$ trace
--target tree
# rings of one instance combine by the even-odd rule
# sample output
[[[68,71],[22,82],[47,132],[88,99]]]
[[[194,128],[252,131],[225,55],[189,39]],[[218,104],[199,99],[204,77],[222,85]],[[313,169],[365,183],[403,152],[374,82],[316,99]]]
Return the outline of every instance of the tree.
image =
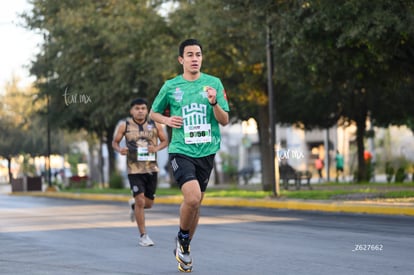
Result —
[[[413,92],[413,17],[413,2],[385,0],[371,2],[354,0],[332,1],[327,0],[309,1],[252,1],[238,0],[212,1],[180,1],[180,6],[170,19],[184,38],[188,33],[201,38],[206,48],[210,49],[208,63],[204,66],[207,71],[221,75],[228,89],[238,93],[228,93],[232,106],[233,115],[240,119],[254,117],[258,122],[264,163],[270,163],[266,157],[266,134],[268,127],[266,107],[267,103],[267,93],[265,71],[265,24],[272,24],[275,47],[274,54],[276,58],[274,83],[276,88],[275,104],[278,110],[276,120],[280,123],[296,124],[307,129],[329,127],[339,122],[347,123],[355,122],[357,126],[357,136],[359,168],[358,180],[362,180],[365,174],[365,162],[363,161],[365,126],[368,115],[379,125],[383,126],[393,123],[399,124],[406,123],[413,117]],[[214,10],[214,15],[208,12]]]
[[[265,1],[242,0],[174,1],[180,5],[164,18],[157,13],[158,6],[165,1],[98,1],[88,2],[68,0],[59,1],[35,0],[32,13],[24,16],[28,28],[46,33],[44,50],[33,63],[32,73],[37,76],[41,97],[51,96],[51,110],[56,126],[72,129],[87,129],[110,142],[114,126],[119,118],[126,114],[128,101],[137,96],[153,98],[164,80],[175,75],[179,68],[175,61],[177,44],[184,38],[195,37],[202,41],[208,59],[203,63],[204,71],[221,77],[227,90],[232,111],[231,115],[235,120],[253,117],[258,123],[261,146],[264,188],[269,190],[269,147],[264,141],[269,139],[268,97],[266,67],[266,27],[272,26],[274,41],[275,70],[274,81],[276,93],[275,100],[277,111],[276,121],[280,123],[294,123],[308,129],[320,127],[326,128],[340,121],[357,123],[358,129],[359,180],[365,173],[362,158],[364,147],[365,122],[369,113],[378,125],[413,122],[413,55],[413,1],[378,0],[374,2],[351,0],[331,1],[327,0]]]
[[[22,154],[28,154],[32,156],[47,155],[46,125],[46,117],[39,114],[39,110],[45,109],[45,102],[37,99],[37,90],[31,87],[19,88],[19,79],[13,77],[10,82],[6,84],[5,90],[5,94],[1,96],[0,113],[1,117],[0,126],[0,155],[8,160],[9,179],[12,180],[11,167],[11,161],[12,157]],[[56,130],[53,134],[55,141],[52,145],[52,153],[64,153],[69,149],[61,139],[62,133]]]
[[[181,3],[176,11],[170,14],[168,22],[174,29],[176,37],[180,40],[193,36],[202,42],[204,52],[207,57],[203,64],[203,71],[220,77],[227,91],[233,122],[254,118],[258,123],[262,169],[262,180],[264,190],[270,190],[272,186],[271,177],[271,162],[268,145],[265,141],[269,140],[269,123],[266,66],[266,30],[268,13],[275,12],[279,1],[240,1],[236,0],[226,1],[212,0],[208,1],[177,1]]]
[[[40,97],[50,97],[50,111],[52,118],[52,126],[74,130],[84,129],[98,136],[107,143],[110,153],[111,172],[114,168],[113,158],[114,154],[111,145],[113,131],[118,120],[127,115],[128,104],[134,97],[151,97],[162,83],[162,64],[157,52],[162,50],[169,38],[163,18],[156,13],[157,1],[153,1],[153,7],[145,1],[134,0],[124,1],[71,1],[34,0],[32,12],[22,15],[27,28],[46,34],[43,49],[31,66],[31,73],[37,77],[37,85]]]
[[[318,1],[293,1],[287,5],[283,16],[280,21],[277,43],[278,63],[278,72],[287,88],[277,97],[281,120],[301,122],[306,128],[330,126],[341,117],[343,122],[354,121],[357,126],[358,166],[358,180],[363,180],[366,174],[363,156],[364,148],[365,125],[368,115],[374,120],[377,125],[401,124],[413,117],[414,96],[413,91],[414,37],[412,16],[414,9],[412,1],[403,1],[381,0],[372,2],[352,0],[337,1],[322,0]],[[281,104],[287,104],[291,107],[296,103],[299,108],[281,108]],[[303,108],[305,104],[312,108]]]

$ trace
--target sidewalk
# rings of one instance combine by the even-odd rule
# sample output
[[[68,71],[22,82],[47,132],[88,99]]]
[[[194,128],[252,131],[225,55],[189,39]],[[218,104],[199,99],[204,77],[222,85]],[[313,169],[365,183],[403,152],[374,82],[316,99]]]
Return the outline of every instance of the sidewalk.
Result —
[[[214,198],[206,196],[203,201],[203,205],[216,206],[241,207],[284,209],[303,211],[315,211],[343,213],[359,213],[387,215],[399,215],[414,216],[414,199],[393,199],[353,201],[326,200],[300,200],[272,198],[257,199],[235,198]],[[0,184],[0,194],[5,194],[19,196],[49,197],[56,198],[87,200],[102,200],[128,202],[130,195],[102,194],[88,194],[57,192],[21,192],[11,193],[11,187],[7,184]],[[181,204],[181,196],[160,196],[156,198],[156,204]]]

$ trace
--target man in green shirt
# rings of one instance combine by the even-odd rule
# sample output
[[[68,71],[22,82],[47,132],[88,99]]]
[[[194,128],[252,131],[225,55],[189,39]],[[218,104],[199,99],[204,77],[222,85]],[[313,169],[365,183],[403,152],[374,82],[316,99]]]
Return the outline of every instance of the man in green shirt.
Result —
[[[343,178],[344,176],[344,159],[343,155],[340,154],[338,150],[337,150],[335,158],[336,164],[336,179],[337,183],[339,179],[339,174],[341,174]]]
[[[190,272],[192,268],[192,259],[190,255],[190,242],[195,232],[199,218],[199,210],[209,179],[213,166],[215,154],[220,148],[221,137],[219,125],[227,125],[229,121],[229,107],[223,86],[219,78],[201,72],[202,58],[202,46],[196,39],[189,39],[180,43],[178,61],[183,67],[183,74],[165,82],[154,100],[150,114],[151,119],[157,122],[165,124],[172,128],[172,135],[169,147],[170,161],[175,179],[181,189],[184,198],[180,208],[180,229],[177,236],[175,253],[179,270],[183,272]],[[166,110],[169,110],[169,116],[164,115]]]

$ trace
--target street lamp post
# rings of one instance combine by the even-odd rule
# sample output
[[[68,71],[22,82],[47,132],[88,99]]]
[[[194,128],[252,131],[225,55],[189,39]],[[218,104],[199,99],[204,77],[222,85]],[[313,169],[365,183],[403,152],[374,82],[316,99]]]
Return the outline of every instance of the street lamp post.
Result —
[[[46,43],[45,48],[46,72],[46,90],[47,110],[47,165],[47,174],[48,186],[47,191],[56,191],[56,189],[52,186],[51,167],[51,142],[50,111],[50,107],[49,86],[49,70],[47,65],[48,57],[47,47],[49,47],[49,42],[50,40],[48,35],[44,34],[44,39]]]
[[[47,145],[48,171],[48,186],[50,190],[52,188],[51,175],[51,146],[50,127],[50,110],[49,93],[47,93]],[[47,85],[48,83],[48,76],[47,78]]]

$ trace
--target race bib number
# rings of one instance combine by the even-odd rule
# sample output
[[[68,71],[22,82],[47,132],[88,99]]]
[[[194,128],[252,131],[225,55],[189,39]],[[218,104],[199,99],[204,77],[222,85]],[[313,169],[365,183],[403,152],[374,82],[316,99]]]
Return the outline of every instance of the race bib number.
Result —
[[[152,153],[148,152],[148,148],[146,147],[138,147],[137,154],[137,160],[140,161],[155,161],[155,153]]]
[[[202,124],[198,125],[184,125],[184,129],[185,141],[186,144],[191,144],[204,143],[211,142],[212,139],[211,134],[211,125],[209,124]]]

